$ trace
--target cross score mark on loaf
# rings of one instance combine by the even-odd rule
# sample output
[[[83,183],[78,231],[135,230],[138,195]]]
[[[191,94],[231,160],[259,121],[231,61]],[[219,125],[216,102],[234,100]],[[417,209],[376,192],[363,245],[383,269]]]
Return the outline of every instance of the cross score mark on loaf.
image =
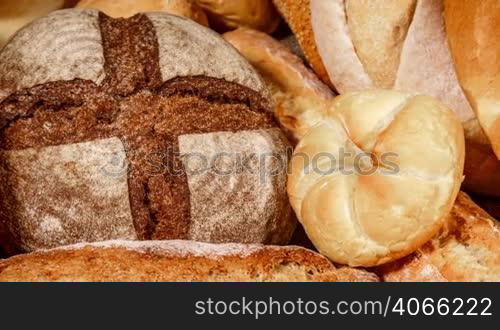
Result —
[[[464,148],[463,130],[457,118],[446,108],[431,98],[423,96],[415,96],[386,91],[347,94],[337,98],[329,109],[323,124],[312,128],[297,146],[291,164],[288,187],[291,203],[312,241],[319,250],[336,262],[353,266],[372,266],[390,261],[410,253],[431,238],[440,228],[458,193],[463,174]],[[367,177],[354,171],[348,176],[340,169],[324,175],[325,171],[309,171],[310,164],[303,159],[313,159],[320,154],[329,154],[341,160],[341,150],[347,150],[355,154],[365,152],[378,156],[372,164],[377,170]],[[400,170],[397,174],[387,172],[377,161],[382,154],[391,152],[398,156],[391,161],[396,162]],[[318,162],[320,169],[330,169],[332,165],[330,158]]]
[[[13,233],[38,221],[37,214],[26,214],[21,205],[49,202],[40,196],[45,188],[32,182],[29,190],[35,193],[32,201],[17,200],[25,191],[14,181],[22,179],[5,160],[21,154],[46,154],[49,146],[68,151],[78,149],[82,142],[95,147],[107,141],[121,141],[115,146],[123,149],[128,166],[126,185],[118,185],[119,203],[124,206],[128,200],[137,238],[142,239],[189,238],[191,227],[196,221],[197,207],[211,208],[218,203],[217,195],[202,205],[195,200],[201,189],[213,189],[210,183],[203,187],[188,185],[190,178],[183,170],[179,175],[168,175],[176,168],[184,169],[178,142],[188,136],[197,137],[209,133],[217,137],[229,134],[236,140],[243,130],[264,139],[262,143],[249,144],[250,151],[257,153],[273,150],[285,156],[287,146],[269,108],[264,84],[248,63],[230,46],[212,32],[181,18],[153,13],[125,19],[113,20],[95,11],[58,11],[26,28],[17,35],[0,55],[0,110],[1,147],[4,173],[12,178],[2,189],[3,203],[1,217]],[[294,226],[288,219],[287,199],[284,184],[286,175],[286,171],[247,194],[246,198],[237,197],[236,202],[259,205],[280,205],[257,220],[236,211],[231,220],[216,212],[207,220],[213,223],[212,229],[217,232],[207,238],[218,242],[242,240],[246,242],[281,243],[288,241]],[[77,190],[66,198],[79,206],[90,205],[103,222],[111,226],[126,223],[120,212],[112,215],[100,210],[95,200],[82,203],[88,196]],[[38,49],[34,42],[17,43],[40,31],[45,31],[55,23],[63,30],[55,36],[49,33],[37,42],[58,46],[56,56]],[[48,235],[27,243],[28,238],[16,236],[14,244],[25,250],[58,245]],[[151,175],[147,156],[156,153],[164,155],[165,174]],[[97,189],[109,179],[102,178],[95,183],[95,171],[75,183],[74,187],[93,186]],[[89,234],[70,228],[68,243],[90,240]],[[235,175],[231,178],[235,184],[234,196],[241,192],[239,185],[245,185],[245,178]],[[220,229],[239,214],[239,226],[232,231]],[[66,163],[84,170],[91,170],[83,160]],[[127,235],[110,235],[106,239],[131,238],[130,230]],[[257,231],[255,235],[246,232],[249,224]],[[37,49],[41,52],[35,57],[28,54]],[[231,191],[226,192],[227,203],[231,202]]]

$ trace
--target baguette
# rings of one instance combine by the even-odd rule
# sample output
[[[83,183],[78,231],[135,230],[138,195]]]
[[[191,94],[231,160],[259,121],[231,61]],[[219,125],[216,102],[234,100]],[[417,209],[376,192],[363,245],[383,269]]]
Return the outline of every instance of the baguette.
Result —
[[[285,281],[302,282],[379,281],[375,275],[365,271],[353,269],[338,269],[324,257],[314,252],[298,247],[286,247],[230,244],[216,245],[186,241],[145,241],[141,242],[109,241],[100,243],[82,244],[13,257],[0,262],[0,282],[9,281],[29,281],[58,282],[62,281],[89,282],[111,281],[116,282],[223,282],[232,281],[266,282]]]
[[[394,89],[406,92],[414,92],[435,97],[457,113],[463,122],[474,117],[472,108],[460,87],[456,74],[447,40],[443,15],[443,0],[277,0],[273,1],[291,27],[316,73],[340,94],[369,90],[375,88]]]

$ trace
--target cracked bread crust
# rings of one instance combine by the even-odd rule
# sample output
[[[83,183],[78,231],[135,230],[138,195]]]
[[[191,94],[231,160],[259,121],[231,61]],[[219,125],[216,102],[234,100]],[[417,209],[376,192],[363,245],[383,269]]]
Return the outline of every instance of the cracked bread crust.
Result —
[[[234,134],[244,131],[254,131],[263,136],[266,129],[278,132],[275,139],[266,138],[267,147],[275,147],[280,156],[287,160],[287,145],[270,110],[265,87],[260,77],[238,54],[219,37],[187,20],[165,14],[136,15],[128,19],[112,19],[93,10],[67,10],[54,13],[26,28],[0,54],[0,58],[12,62],[17,48],[30,48],[30,44],[19,46],[18,42],[24,35],[37,34],[33,27],[41,29],[45,39],[50,40],[52,34],[43,32],[47,25],[62,17],[69,26],[76,20],[76,29],[98,28],[102,57],[87,58],[89,68],[100,67],[93,80],[83,74],[85,67],[79,67],[80,63],[59,63],[61,72],[68,68],[73,74],[59,74],[55,68],[44,69],[43,65],[52,65],[54,61],[30,63],[31,57],[20,58],[17,72],[6,74],[7,64],[0,64],[0,89],[4,94],[0,99],[0,175],[8,182],[1,187],[0,222],[11,235],[12,245],[22,251],[56,247],[62,243],[39,231],[38,218],[51,218],[51,225],[43,230],[62,227],[67,244],[93,240],[69,223],[69,211],[62,201],[72,201],[74,206],[84,209],[83,205],[102,215],[96,200],[83,193],[88,186],[99,186],[101,172],[95,171],[81,180],[65,181],[61,188],[51,192],[36,184],[37,176],[52,179],[50,166],[39,173],[24,174],[14,171],[12,160],[19,159],[19,153],[35,154],[29,159],[31,167],[49,148],[59,148],[59,153],[75,152],[82,144],[119,138],[127,159],[103,159],[102,166],[119,166],[111,170],[123,170],[128,184],[125,203],[129,203],[133,226],[139,239],[189,239],[193,197],[191,189],[217,189],[213,186],[189,187],[187,181],[188,177],[179,154],[178,140],[180,136],[224,132]],[[290,210],[283,181],[287,178],[285,171],[267,188],[249,193],[248,202],[275,204],[281,206],[259,220],[259,226],[266,228],[264,236],[247,235],[245,243],[287,243],[296,224],[288,218]],[[159,28],[166,34],[171,29],[172,38],[186,38],[177,53],[163,51],[169,41],[159,36]],[[65,177],[74,177],[75,170],[84,171],[82,161],[69,161],[61,165]],[[76,36],[71,34],[59,39],[86,54],[88,45],[86,40],[71,42]],[[233,242],[243,235],[236,232],[218,236],[218,242]],[[124,219],[112,216],[92,217],[108,223],[111,228]],[[237,183],[234,194],[239,192],[244,183],[237,174],[229,178]],[[38,69],[30,79],[24,78],[32,63]],[[177,65],[167,67],[162,65],[171,54]],[[185,56],[194,46],[199,61]],[[113,235],[98,239],[130,239],[130,236]],[[36,72],[56,72],[50,78]],[[221,218],[217,226],[230,226]],[[204,48],[215,47],[223,45],[217,52]],[[234,230],[244,232],[247,228],[243,225]],[[257,155],[267,150],[252,149]],[[82,227],[93,225],[91,220]],[[111,157],[117,154],[107,150]],[[104,188],[94,191],[101,194]],[[172,41],[174,49],[178,41]]]

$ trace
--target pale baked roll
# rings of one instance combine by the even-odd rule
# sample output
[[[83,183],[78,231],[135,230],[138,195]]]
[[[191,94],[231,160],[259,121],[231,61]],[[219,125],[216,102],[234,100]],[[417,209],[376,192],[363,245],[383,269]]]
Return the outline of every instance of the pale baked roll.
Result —
[[[79,8],[88,8],[97,9],[114,18],[123,17],[127,18],[142,12],[147,12],[160,11],[189,18],[205,26],[208,26],[208,19],[204,11],[190,0],[128,0],[81,0],[76,7]]]
[[[310,130],[297,147],[291,162],[288,186],[288,192],[292,206],[310,238],[319,251],[338,263],[353,266],[371,266],[383,264],[412,253],[436,234],[453,205],[462,181],[464,161],[464,134],[460,122],[453,112],[433,98],[389,91],[371,91],[340,96],[333,101],[323,122]]]
[[[379,272],[385,281],[390,282],[442,282],[446,281],[453,282],[500,282],[500,225],[483,210],[478,206],[464,193],[460,193],[452,210],[446,220],[445,225],[436,236],[417,251],[413,255],[380,268]]]

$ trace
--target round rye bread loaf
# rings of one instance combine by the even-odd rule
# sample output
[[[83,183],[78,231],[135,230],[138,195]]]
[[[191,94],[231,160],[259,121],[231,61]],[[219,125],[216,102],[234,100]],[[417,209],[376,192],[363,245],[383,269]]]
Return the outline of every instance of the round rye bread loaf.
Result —
[[[286,192],[286,171],[289,155],[289,145],[270,109],[268,92],[261,78],[236,50],[215,33],[189,20],[162,13],[144,13],[125,19],[113,19],[98,11],[69,9],[55,12],[32,23],[17,33],[0,53],[0,223],[3,227],[2,245],[9,250],[30,251],[75,243],[117,239],[148,240],[185,239],[218,243],[225,242],[286,244],[294,229]]]

